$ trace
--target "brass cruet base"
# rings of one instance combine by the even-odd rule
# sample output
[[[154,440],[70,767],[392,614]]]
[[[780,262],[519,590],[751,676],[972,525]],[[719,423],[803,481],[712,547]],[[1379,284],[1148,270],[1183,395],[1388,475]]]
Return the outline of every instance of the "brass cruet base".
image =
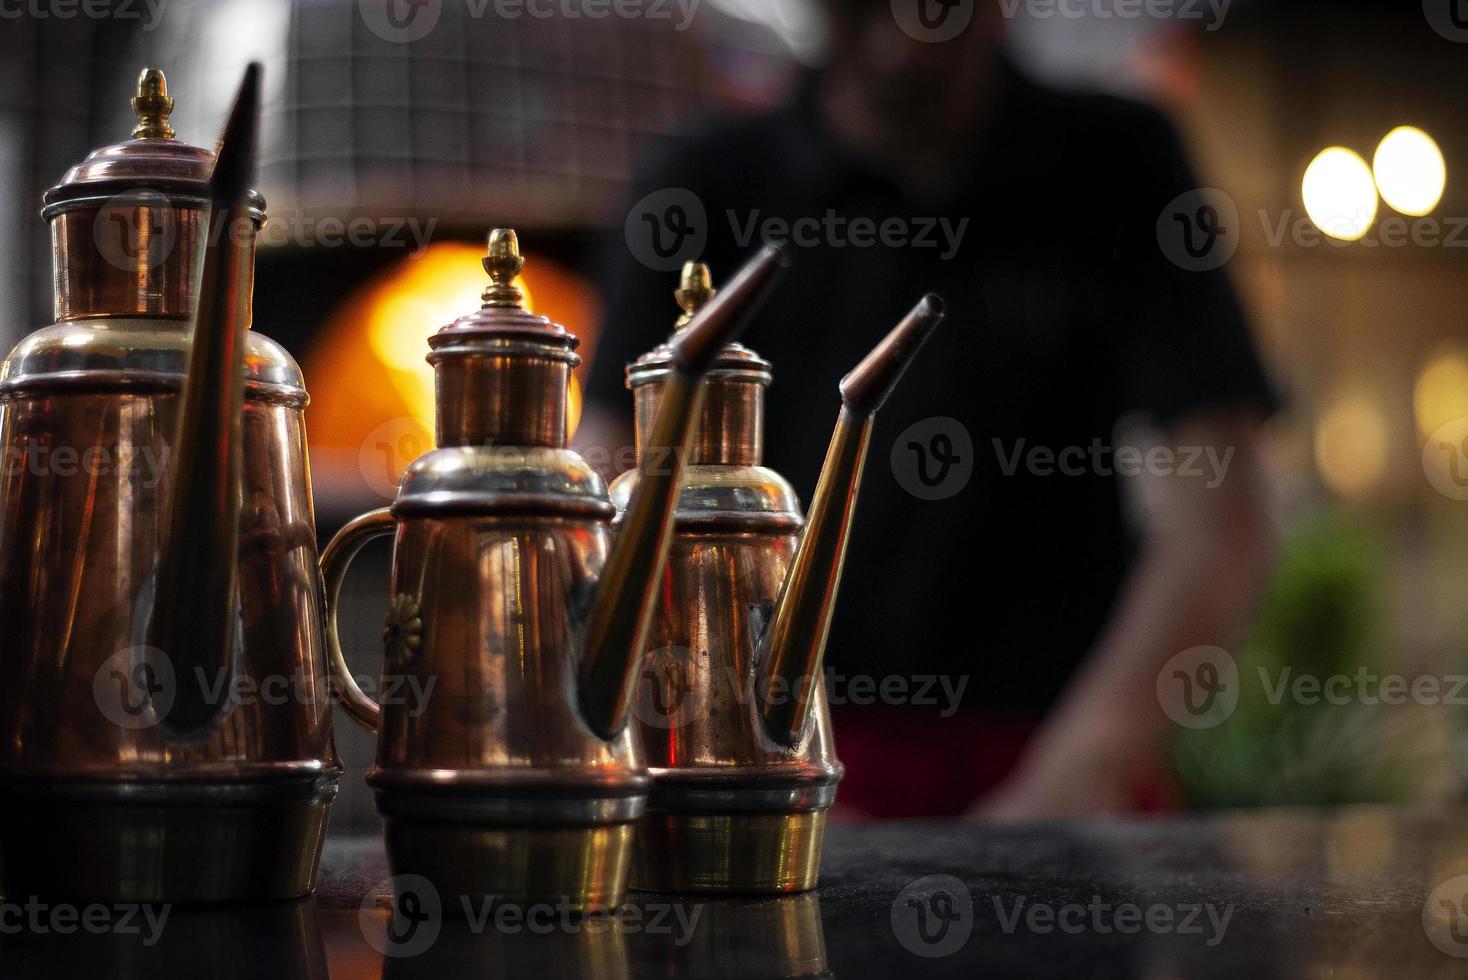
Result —
[[[232,783],[176,782],[6,782],[0,789],[0,894],[8,901],[42,900],[84,903],[160,903],[184,905],[279,901],[306,896],[314,889],[331,803],[337,792],[338,773],[303,778]]]
[[[703,814],[653,810],[639,822],[630,886],[635,890],[681,893],[773,894],[808,891],[816,886],[826,818],[825,810],[784,813],[751,813]]]

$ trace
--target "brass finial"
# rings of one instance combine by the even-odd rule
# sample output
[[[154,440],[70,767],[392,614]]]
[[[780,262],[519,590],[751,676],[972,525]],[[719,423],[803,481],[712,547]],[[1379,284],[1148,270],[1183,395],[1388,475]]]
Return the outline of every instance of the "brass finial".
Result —
[[[711,273],[707,263],[689,261],[684,264],[681,274],[680,285],[675,292],[675,297],[683,312],[676,325],[679,329],[686,326],[697,312],[715,295],[716,291],[712,285]]]
[[[160,69],[146,67],[140,74],[137,85],[137,94],[130,102],[140,121],[132,132],[133,139],[174,139],[175,131],[167,121],[174,108],[174,101],[168,94],[166,77]]]
[[[487,256],[481,261],[492,282],[481,295],[484,307],[525,308],[525,293],[515,281],[525,265],[524,257],[520,253],[517,236],[515,230],[498,228],[489,233]]]

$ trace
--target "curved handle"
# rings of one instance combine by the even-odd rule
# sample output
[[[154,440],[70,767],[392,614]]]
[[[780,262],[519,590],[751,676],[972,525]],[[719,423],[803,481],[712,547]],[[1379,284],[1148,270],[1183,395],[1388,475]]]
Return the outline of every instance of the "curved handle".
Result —
[[[349,715],[364,728],[373,733],[377,733],[381,711],[380,705],[363,692],[352,675],[344,657],[339,639],[337,618],[340,590],[351,562],[369,541],[394,532],[395,521],[387,507],[361,515],[347,524],[333,538],[321,555],[320,565],[325,585],[326,605],[325,628],[332,681]]]

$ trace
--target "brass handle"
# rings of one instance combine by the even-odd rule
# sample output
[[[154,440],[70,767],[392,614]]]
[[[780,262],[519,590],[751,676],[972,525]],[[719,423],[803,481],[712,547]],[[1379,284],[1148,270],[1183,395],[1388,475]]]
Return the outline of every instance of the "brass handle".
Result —
[[[350,522],[337,533],[322,553],[320,563],[325,585],[326,604],[325,629],[333,685],[349,715],[364,728],[376,734],[382,707],[360,689],[347,664],[339,640],[337,618],[340,590],[351,562],[369,541],[394,532],[396,524],[388,508],[381,508],[362,515]]]

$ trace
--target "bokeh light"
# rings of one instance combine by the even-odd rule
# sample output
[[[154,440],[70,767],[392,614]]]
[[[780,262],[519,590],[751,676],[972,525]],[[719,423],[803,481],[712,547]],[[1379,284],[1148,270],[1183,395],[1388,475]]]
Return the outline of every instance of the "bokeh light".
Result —
[[[1415,127],[1401,126],[1388,133],[1377,147],[1372,164],[1376,185],[1387,204],[1400,213],[1411,216],[1426,216],[1439,204],[1445,188],[1446,178],[1445,160],[1437,144],[1429,134]]]
[[[1420,433],[1424,438],[1452,420],[1468,416],[1468,355],[1461,349],[1455,347],[1437,351],[1430,357],[1416,379],[1413,392],[1414,415]]]
[[[1386,471],[1388,452],[1388,432],[1384,417],[1372,399],[1364,394],[1351,394],[1335,399],[1322,414],[1315,430],[1315,460],[1322,479],[1332,491],[1343,498],[1355,500],[1366,497],[1377,487]]]
[[[1345,147],[1335,146],[1322,150],[1306,169],[1302,184],[1302,196],[1307,213],[1316,226],[1327,235],[1345,241],[1359,240],[1374,223],[1378,206],[1377,190],[1371,169],[1360,155]]]

